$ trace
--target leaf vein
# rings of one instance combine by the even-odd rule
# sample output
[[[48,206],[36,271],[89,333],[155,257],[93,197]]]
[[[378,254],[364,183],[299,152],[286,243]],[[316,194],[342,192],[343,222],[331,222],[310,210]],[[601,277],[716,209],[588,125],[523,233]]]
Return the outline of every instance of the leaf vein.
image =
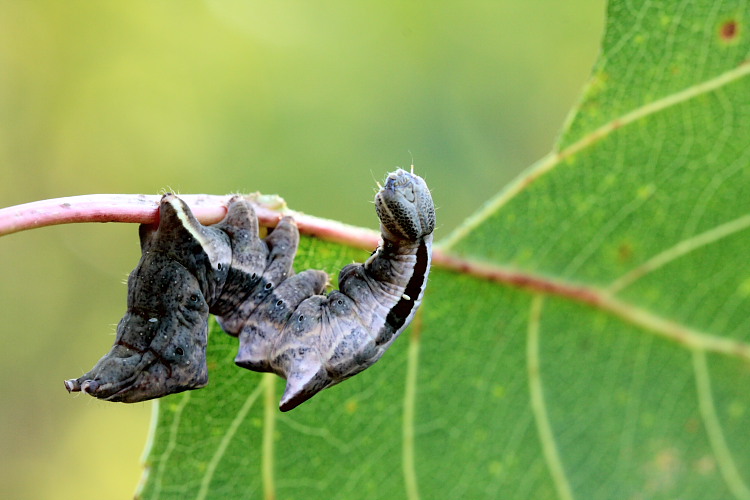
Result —
[[[542,295],[536,295],[532,301],[527,334],[527,365],[532,413],[535,419],[543,453],[556,490],[559,497],[564,500],[572,500],[574,497],[558,451],[545,402],[541,374],[539,351],[539,335],[541,316],[544,299]]]
[[[349,453],[351,447],[343,441],[337,438],[327,428],[312,427],[301,423],[291,418],[286,414],[278,417],[278,421],[284,424],[294,431],[304,435],[317,437],[334,447],[343,455],[344,454]]]
[[[196,496],[196,500],[201,500],[205,499],[209,488],[217,467],[242,422],[260,394],[263,386],[260,383],[257,388],[247,397],[242,407],[237,413],[228,427],[207,466],[206,471],[202,478],[199,490]]]
[[[731,452],[728,446],[718,418],[711,388],[710,375],[704,350],[695,349],[692,356],[699,407],[710,444],[716,458],[719,469],[728,488],[737,499],[746,500],[750,499],[750,490],[740,474]]]
[[[681,323],[657,315],[615,297],[603,289],[573,284],[530,273],[517,271],[486,263],[458,257],[444,253],[433,256],[433,262],[439,262],[442,267],[491,281],[497,282],[547,295],[559,296],[597,308],[615,315],[625,321],[691,348],[700,348],[750,361],[750,344],[732,339],[699,331]]]
[[[654,256],[612,282],[606,289],[609,293],[616,294],[646,275],[659,269],[681,257],[701,248],[733,235],[750,227],[750,214],[747,214],[706,231],[691,238],[684,240]]]
[[[725,168],[714,175],[698,197],[691,214],[687,218],[688,222],[684,229],[683,234],[687,235],[694,234],[699,221],[707,210],[714,196],[722,186],[726,182],[734,175],[743,171],[747,166],[750,161],[750,148],[746,148],[744,152],[739,156]],[[707,160],[706,164],[713,164],[713,161]]]
[[[155,481],[155,488],[153,496],[155,500],[159,498],[162,489],[163,477],[166,465],[177,443],[177,435],[180,425],[183,412],[191,397],[191,393],[186,392],[175,410],[175,414],[172,421],[172,425],[170,426],[168,443],[163,454],[160,458]]]
[[[276,497],[276,489],[274,473],[275,462],[274,457],[274,442],[276,418],[276,414],[277,410],[276,405],[275,385],[277,376],[273,373],[264,373],[262,386],[265,394],[264,403],[264,420],[262,444],[262,472],[264,496],[264,500],[274,500]]]
[[[417,379],[421,331],[421,314],[418,313],[417,320],[409,338],[409,345],[407,357],[407,367],[404,396],[404,405],[402,423],[402,434],[403,442],[402,455],[404,480],[408,500],[419,500],[418,478],[416,470],[415,449],[415,414]]]

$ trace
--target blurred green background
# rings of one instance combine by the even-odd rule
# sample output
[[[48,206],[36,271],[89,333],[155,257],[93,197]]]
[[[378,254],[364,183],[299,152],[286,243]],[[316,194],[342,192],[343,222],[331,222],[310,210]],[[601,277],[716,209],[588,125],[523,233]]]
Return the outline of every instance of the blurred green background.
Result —
[[[153,1],[126,2],[0,1],[0,207],[41,199],[89,193],[158,193],[166,189],[184,193],[264,192],[281,194],[293,209],[375,229],[377,222],[371,202],[376,182],[396,166],[408,166],[413,159],[417,172],[427,178],[439,209],[439,240],[524,168],[549,151],[569,110],[574,106],[596,57],[604,19],[603,1],[357,2]],[[125,309],[125,278],[139,258],[136,226],[91,224],[45,228],[0,238],[0,308],[2,315],[0,361],[0,497],[18,499],[129,499],[140,476],[139,460],[150,421],[151,403],[131,405],[107,403],[65,392],[62,381],[86,372],[111,346],[115,325]]]

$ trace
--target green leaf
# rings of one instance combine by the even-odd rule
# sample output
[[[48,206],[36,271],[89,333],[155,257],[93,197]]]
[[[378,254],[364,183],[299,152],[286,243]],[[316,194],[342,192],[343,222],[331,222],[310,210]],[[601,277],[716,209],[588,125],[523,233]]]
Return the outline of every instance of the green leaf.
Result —
[[[434,269],[420,317],[379,363],[358,376],[319,395],[286,415],[275,410],[284,381],[235,368],[236,341],[214,328],[210,341],[211,384],[205,389],[161,400],[142,493],[143,498],[585,498],[750,498],[750,343],[750,270],[746,256],[750,241],[750,82],[748,4],[744,2],[611,2],[602,54],[580,105],[553,150],[443,242],[443,261],[464,272]],[[316,267],[334,271],[364,254],[306,238],[296,268]],[[450,207],[449,200],[437,200],[438,206]]]

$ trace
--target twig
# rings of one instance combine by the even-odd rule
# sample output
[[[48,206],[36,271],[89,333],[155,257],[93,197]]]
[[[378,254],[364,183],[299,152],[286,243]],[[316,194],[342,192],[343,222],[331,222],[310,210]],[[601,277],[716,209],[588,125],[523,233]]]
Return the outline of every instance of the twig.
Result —
[[[657,316],[618,299],[611,293],[594,287],[559,281],[547,276],[507,268],[450,253],[438,247],[434,249],[432,261],[434,266],[541,294],[561,297],[608,312],[630,323],[649,330],[693,349],[717,352],[750,361],[750,344],[697,331],[679,323]],[[159,196],[108,194],[98,194],[46,200],[0,209],[0,236],[30,229],[65,223],[104,222],[156,223],[158,219]],[[370,250],[379,244],[379,232],[289,210],[281,197],[253,194],[246,197],[254,204],[261,226],[274,227],[283,215],[293,215],[302,234],[358,248]],[[215,223],[223,218],[231,195],[180,195],[203,225]]]
[[[95,194],[45,200],[0,209],[0,236],[31,229],[61,224],[91,222],[154,223],[158,221],[158,204],[161,196],[151,195]],[[253,194],[245,197],[253,203],[261,225],[274,228],[282,215],[290,215],[295,218],[301,233],[311,236],[364,249],[373,249],[378,244],[379,234],[375,231],[320,218],[289,210],[281,197]],[[232,195],[200,195],[179,195],[190,207],[197,219],[204,224],[212,224],[221,220],[226,213],[226,206]]]

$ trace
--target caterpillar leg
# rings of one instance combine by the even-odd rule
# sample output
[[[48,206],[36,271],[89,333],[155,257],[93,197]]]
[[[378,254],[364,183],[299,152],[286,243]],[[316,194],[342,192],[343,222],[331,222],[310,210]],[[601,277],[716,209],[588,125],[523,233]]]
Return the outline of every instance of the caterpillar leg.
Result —
[[[258,221],[253,206],[242,197],[233,197],[229,203],[226,217],[219,223],[212,227],[222,231],[228,235],[231,243],[232,253],[231,269],[235,271],[240,271],[250,274],[255,273],[260,274],[265,268],[268,257],[268,248],[260,238]]]
[[[230,274],[219,298],[211,306],[211,312],[216,315],[220,325],[229,334],[237,336],[258,307],[283,281],[294,274],[293,263],[299,240],[299,234],[295,221],[290,217],[283,217],[275,228],[263,241],[257,237],[257,220],[251,206],[247,202],[243,202],[247,206],[235,208],[237,217],[229,220],[222,230],[229,234],[233,250],[233,262],[239,263],[237,268],[232,267]],[[245,229],[236,229],[235,223],[245,224]],[[248,218],[252,219],[252,229],[247,222]],[[231,205],[229,210],[234,209],[235,205]]]
[[[328,276],[326,272],[315,270],[307,270],[285,280],[269,293],[265,299],[246,320],[239,336],[239,351],[235,361],[237,365],[251,370],[263,372],[274,371],[270,361],[273,350],[278,343],[282,330],[294,312],[302,301],[314,295],[322,293],[328,284]]]
[[[279,407],[281,411],[285,412],[293,409],[309,399],[322,390],[331,385],[331,380],[322,364],[316,364],[311,362],[307,358],[297,371],[293,372],[287,380],[285,391],[281,398]]]
[[[310,398],[323,389],[336,383],[329,375],[320,353],[318,340],[323,333],[321,326],[321,317],[324,311],[322,306],[326,299],[324,295],[315,295],[302,301],[288,320],[283,331],[279,336],[270,358],[272,370],[287,380],[286,388],[280,403],[280,410],[288,411]]]
[[[282,410],[290,409],[313,396],[316,392],[336,384],[364,370],[376,362],[410,323],[422,301],[431,263],[432,234],[435,224],[435,213],[431,195],[423,179],[411,173],[400,169],[390,174],[375,198],[375,204],[380,223],[382,243],[365,263],[346,266],[339,275],[339,291],[333,291],[327,296],[315,296],[302,302],[285,326],[272,362],[287,379],[287,388],[282,399]]]
[[[230,200],[226,217],[218,224],[213,227],[228,235],[232,250],[232,260],[227,279],[220,294],[210,305],[211,312],[216,315],[222,328],[229,334],[237,336],[244,322],[243,314],[248,314],[256,304],[249,298],[261,280],[268,261],[269,250],[267,245],[259,236],[259,228],[255,211],[249,202],[240,197],[235,197]]]
[[[268,262],[264,274],[264,278],[275,286],[293,274],[293,264],[299,242],[299,233],[297,226],[292,217],[284,216],[279,222],[272,232],[266,237],[265,241],[269,249]]]

